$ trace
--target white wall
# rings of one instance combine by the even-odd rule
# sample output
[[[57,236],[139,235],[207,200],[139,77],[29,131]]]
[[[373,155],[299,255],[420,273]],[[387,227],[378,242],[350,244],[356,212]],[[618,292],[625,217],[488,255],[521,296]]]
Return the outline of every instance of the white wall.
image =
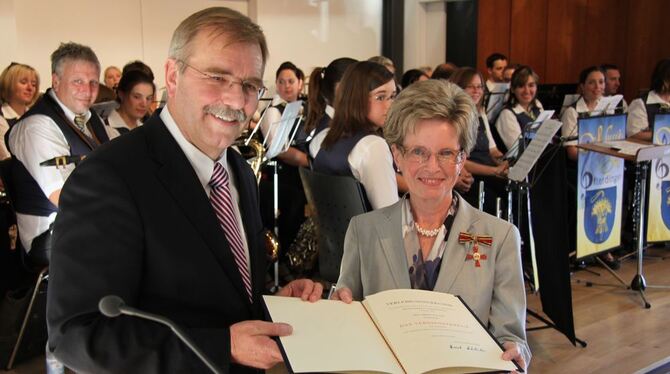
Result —
[[[270,56],[266,69],[266,85],[270,87],[274,86],[274,78],[277,68],[282,62],[290,60],[303,70],[307,76],[316,66],[325,66],[335,59],[341,57],[349,57],[357,59],[366,59],[381,53],[381,26],[382,4],[381,0],[300,0],[258,0],[258,9],[257,22],[264,28],[270,49]]]
[[[149,65],[155,73],[157,86],[162,87],[164,83],[164,64],[171,35],[180,21],[195,11],[212,6],[227,6],[249,15],[263,27],[269,44],[270,55],[265,74],[266,85],[273,88],[275,70],[282,61],[291,60],[309,75],[313,67],[326,65],[335,58],[345,56],[362,59],[379,54],[381,50],[381,0],[136,0],[0,0],[0,41],[3,52],[0,56],[0,70],[13,61],[26,63],[38,69],[42,81],[41,91],[51,85],[49,56],[60,42],[73,41],[88,45],[96,52],[103,68],[109,65],[122,66],[130,60],[140,59]]]
[[[446,11],[445,0],[405,0],[404,29],[404,69],[407,70],[423,66],[429,66],[434,67],[439,64],[445,62],[446,50]]]

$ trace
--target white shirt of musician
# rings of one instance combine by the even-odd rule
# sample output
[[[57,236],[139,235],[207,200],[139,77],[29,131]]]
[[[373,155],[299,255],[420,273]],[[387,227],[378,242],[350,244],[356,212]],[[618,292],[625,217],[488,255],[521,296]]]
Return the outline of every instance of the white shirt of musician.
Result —
[[[69,164],[64,167],[48,166],[39,166],[41,162],[60,156],[70,155],[70,149],[64,134],[58,126],[48,115],[35,114],[20,121],[14,127],[10,133],[8,144],[14,155],[24,166],[37,183],[47,197],[56,191],[62,188],[66,180],[74,169],[74,164]],[[17,213],[17,221],[21,243],[26,251],[30,250],[33,239],[47,230],[56,217],[56,212],[47,217],[37,216]],[[66,117],[73,122],[75,114],[62,104],[52,90],[47,91],[63,110]],[[90,110],[86,115],[86,120],[90,119],[91,115]],[[90,136],[87,128],[85,133]]]
[[[649,92],[646,103],[643,102],[642,98],[638,98],[632,101],[628,109],[627,128],[627,136],[632,136],[648,128],[653,124],[648,124],[648,117],[646,108],[646,104],[659,104],[670,105],[670,103],[664,101],[654,90]]]

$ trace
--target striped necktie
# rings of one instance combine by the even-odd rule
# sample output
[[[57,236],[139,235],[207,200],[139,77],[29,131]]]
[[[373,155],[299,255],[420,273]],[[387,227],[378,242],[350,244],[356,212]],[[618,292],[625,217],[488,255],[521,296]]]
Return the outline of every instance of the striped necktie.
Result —
[[[220,163],[214,162],[214,171],[209,184],[211,186],[210,201],[216,214],[232,252],[250,301],[252,301],[251,284],[251,279],[246,256],[239,229],[238,221],[234,212],[232,199],[229,184],[229,176],[227,172]]]

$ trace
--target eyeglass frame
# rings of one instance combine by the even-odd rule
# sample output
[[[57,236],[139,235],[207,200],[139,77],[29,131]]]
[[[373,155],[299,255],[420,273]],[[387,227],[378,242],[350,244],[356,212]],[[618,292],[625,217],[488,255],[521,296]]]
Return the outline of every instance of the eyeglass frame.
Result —
[[[239,79],[230,74],[215,75],[211,73],[204,72],[183,60],[177,59],[176,61],[181,64],[192,69],[205,77],[210,82],[220,85],[225,92],[229,92],[232,87],[236,84],[241,86],[242,91],[247,99],[250,97],[246,92],[245,85],[257,86],[257,84],[251,81]],[[267,90],[261,81],[260,86],[256,91],[256,101],[259,101],[263,96]],[[230,76],[230,80],[226,79]],[[224,87],[227,83],[228,87]]]
[[[462,148],[457,151],[449,148],[444,148],[437,152],[433,152],[422,146],[418,146],[406,147],[403,145],[396,145],[406,159],[407,159],[411,162],[423,165],[427,163],[434,154],[439,165],[448,164],[456,165],[464,161],[465,152]],[[410,152],[417,149],[423,149],[427,151],[428,155],[419,159],[415,158],[420,156]],[[449,151],[453,155],[445,159],[440,157],[440,152],[444,151]]]

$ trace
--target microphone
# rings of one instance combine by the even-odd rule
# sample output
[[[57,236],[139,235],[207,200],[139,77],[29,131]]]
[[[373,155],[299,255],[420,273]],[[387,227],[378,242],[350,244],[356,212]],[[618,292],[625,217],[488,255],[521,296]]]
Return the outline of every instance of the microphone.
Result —
[[[190,339],[179,327],[166,317],[146,312],[127,306],[123,300],[119,296],[113,295],[108,295],[99,300],[98,307],[101,313],[107,317],[114,318],[123,314],[160,323],[170,328],[174,333],[191,351],[195,353],[208,368],[215,374],[221,374],[224,372],[216,366]]]

